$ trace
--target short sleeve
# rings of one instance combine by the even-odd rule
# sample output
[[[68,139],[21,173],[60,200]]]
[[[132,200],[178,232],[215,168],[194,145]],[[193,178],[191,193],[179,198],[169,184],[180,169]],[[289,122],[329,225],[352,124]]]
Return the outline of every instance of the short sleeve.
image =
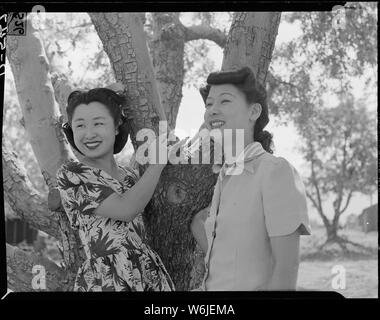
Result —
[[[57,174],[58,189],[60,193],[62,204],[73,228],[77,228],[86,223],[89,217],[93,216],[96,209],[101,203],[105,199],[113,193],[115,193],[113,189],[97,181],[93,174],[89,172],[79,173],[68,170],[65,168],[61,168]]]
[[[307,204],[304,185],[297,171],[289,162],[282,158],[275,158],[268,166],[263,181],[263,205],[266,228],[269,236],[281,236],[288,235],[294,232],[299,228],[301,235],[310,235],[311,231],[309,221],[307,210]]]

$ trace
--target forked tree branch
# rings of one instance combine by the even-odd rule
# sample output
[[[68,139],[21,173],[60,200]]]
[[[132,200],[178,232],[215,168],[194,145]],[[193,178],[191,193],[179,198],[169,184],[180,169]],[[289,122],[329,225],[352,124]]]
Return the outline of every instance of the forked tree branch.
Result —
[[[187,42],[189,41],[202,39],[209,40],[214,42],[222,48],[224,48],[227,40],[227,35],[222,31],[216,28],[214,28],[204,24],[199,24],[201,25],[194,25],[189,27],[185,27],[185,41]]]

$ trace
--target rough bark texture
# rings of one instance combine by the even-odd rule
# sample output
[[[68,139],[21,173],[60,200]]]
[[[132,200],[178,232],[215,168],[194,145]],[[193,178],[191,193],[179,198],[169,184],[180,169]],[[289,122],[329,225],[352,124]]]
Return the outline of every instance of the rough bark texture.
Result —
[[[252,67],[260,83],[265,83],[266,78],[268,71],[269,65],[274,47],[280,21],[281,14],[278,12],[239,12],[234,14],[233,21],[229,33],[226,46],[224,52],[224,58],[222,66],[222,70],[234,69],[242,66],[247,65]]]
[[[66,291],[70,289],[70,277],[67,272],[48,259],[33,253],[29,254],[18,248],[8,244],[6,245],[7,261],[7,276],[9,289],[10,289],[16,292],[24,291]],[[33,272],[33,266],[43,266],[45,270],[45,279],[46,288],[34,289],[32,283],[33,277],[37,276],[41,273],[38,271]]]
[[[222,31],[204,24],[187,27],[182,24],[179,18],[180,12],[158,12],[152,14],[152,24],[153,38],[150,42],[150,51],[161,98],[162,106],[164,108],[167,120],[171,128],[175,128],[178,112],[182,97],[182,90],[185,72],[184,65],[184,51],[186,42],[194,40],[205,39],[213,41],[223,48],[226,42],[227,37]]]
[[[208,25],[202,24],[200,25],[196,25],[188,27],[185,30],[185,41],[199,40],[200,39],[209,40],[214,42],[222,48],[224,48],[225,47],[227,38],[225,34],[220,30],[211,27]]]
[[[215,41],[221,46],[225,44],[226,36],[221,31],[205,25],[197,25],[190,27],[186,27],[180,22],[179,18],[180,14],[171,12],[157,13],[152,14],[152,24],[153,38],[150,42],[150,51],[163,107],[165,112],[168,123],[171,128],[175,128],[178,112],[182,97],[182,90],[185,73],[184,64],[184,51],[186,42],[199,39],[206,39]],[[192,254],[193,246],[191,243],[190,260],[194,262],[190,275],[191,279],[189,284],[187,284],[187,288],[193,288],[198,286],[203,276],[204,271],[203,254],[200,248],[197,246]],[[185,237],[190,237],[190,239],[184,239],[183,244],[192,242],[192,237],[186,229]],[[176,264],[172,269],[177,270],[180,264],[173,261],[171,255],[167,257]],[[205,167],[196,171],[196,172],[205,170],[209,173],[210,168]],[[160,238],[155,237],[157,242],[154,246],[159,247]],[[178,258],[186,261],[182,255]],[[215,184],[215,176],[211,181]],[[159,201],[159,208],[163,201]],[[163,251],[160,247],[157,251]],[[186,256],[189,253],[184,252]],[[173,234],[175,240],[176,235]],[[201,178],[200,175],[197,179]]]
[[[180,103],[182,98],[182,89],[185,70],[184,66],[185,28],[179,20],[179,13],[157,13],[152,13],[153,23],[153,39],[150,43],[150,51],[161,98],[162,105],[164,109],[168,123],[171,128],[175,128],[175,125]]]
[[[35,155],[42,173],[49,188],[49,199],[59,204],[59,195],[57,198],[56,181],[55,175],[61,164],[69,158],[70,153],[60,127],[61,123],[59,117],[58,106],[54,99],[54,94],[49,74],[49,68],[44,50],[38,34],[33,25],[33,15],[28,15],[26,36],[7,36],[7,46],[6,53],[14,76],[16,89],[24,120],[25,128],[27,132]],[[57,214],[52,214],[51,217],[57,217],[59,226],[57,231],[61,234],[56,238],[61,239],[64,253],[64,258],[68,273],[69,287],[72,287],[75,274],[84,257],[84,252],[78,245],[79,235],[70,226],[67,216],[62,211],[60,207]],[[25,289],[20,283],[20,288],[15,283],[15,291],[21,291]],[[22,181],[22,177],[15,176],[14,178]],[[44,217],[50,216],[47,212]],[[28,255],[23,257],[27,259]]]
[[[12,150],[10,144],[3,141],[2,148],[3,181],[4,197],[16,215],[28,222],[31,226],[59,239],[61,235],[59,229],[59,223],[56,213],[49,212],[46,199],[44,198],[34,189],[27,176],[25,170],[15,154]]]
[[[152,65],[149,55],[142,23],[139,15],[135,14],[115,13],[88,13],[103,44],[104,49],[108,55],[114,71],[116,80],[122,82],[126,87],[127,95],[129,99],[127,111],[132,131],[131,137],[134,148],[141,144],[136,141],[136,133],[143,128],[153,129],[158,134],[158,120],[166,120],[165,114],[162,108]]]

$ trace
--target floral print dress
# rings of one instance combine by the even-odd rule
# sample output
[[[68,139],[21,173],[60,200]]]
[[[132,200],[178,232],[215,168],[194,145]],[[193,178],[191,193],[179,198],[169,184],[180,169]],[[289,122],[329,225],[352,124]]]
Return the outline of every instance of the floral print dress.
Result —
[[[104,199],[113,193],[122,194],[134,185],[138,178],[136,174],[130,169],[122,168],[126,174],[123,181],[116,180],[103,170],[91,167],[76,161],[71,161],[61,166],[57,174],[58,186],[64,208],[73,228],[78,228],[80,236],[87,258],[78,271],[75,282],[74,291],[174,291],[174,285],[160,258],[146,243],[144,227],[140,213],[133,221],[126,222],[95,215],[94,211]]]

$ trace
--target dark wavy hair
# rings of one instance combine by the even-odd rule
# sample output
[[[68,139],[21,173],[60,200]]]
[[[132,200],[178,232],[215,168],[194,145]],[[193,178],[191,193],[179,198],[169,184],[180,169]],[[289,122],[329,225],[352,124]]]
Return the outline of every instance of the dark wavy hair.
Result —
[[[74,142],[74,136],[72,128],[72,117],[77,106],[81,104],[88,104],[92,102],[100,102],[107,108],[114,120],[115,127],[118,127],[118,133],[115,138],[114,149],[113,153],[116,154],[120,152],[124,147],[128,140],[130,129],[127,119],[122,115],[121,107],[126,101],[125,97],[118,94],[112,90],[105,88],[95,88],[87,91],[83,90],[74,90],[68,97],[66,110],[68,118],[68,122],[63,125],[63,130],[70,145],[82,154],[83,154],[77,147]]]
[[[273,135],[267,131],[263,130],[269,121],[268,111],[267,96],[265,88],[257,81],[252,69],[247,66],[235,71],[216,72],[210,73],[207,79],[207,85],[199,89],[205,103],[212,85],[231,84],[238,88],[245,95],[247,103],[259,103],[262,108],[261,114],[255,123],[254,130],[254,140],[261,143],[262,147],[269,153],[273,153],[272,147],[273,145]]]

